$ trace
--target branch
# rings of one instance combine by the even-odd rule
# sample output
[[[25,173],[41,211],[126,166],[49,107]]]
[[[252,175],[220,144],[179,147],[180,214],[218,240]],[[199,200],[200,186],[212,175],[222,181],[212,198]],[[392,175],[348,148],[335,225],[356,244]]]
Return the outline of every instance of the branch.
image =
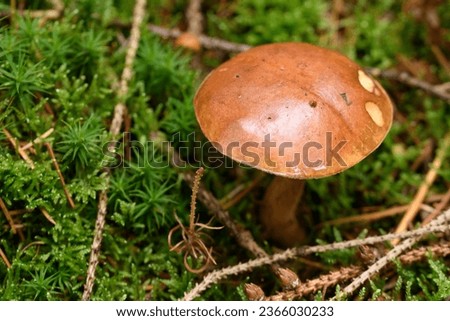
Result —
[[[383,257],[370,266],[369,268],[360,275],[350,284],[337,296],[333,299],[340,299],[341,297],[350,295],[358,288],[390,262],[399,256],[401,253],[410,248],[426,234],[420,234],[412,236],[396,246],[391,250]],[[416,231],[422,230],[431,229],[435,227],[439,227],[444,228],[442,231],[448,230],[448,223],[450,219],[450,209],[449,209],[426,226],[418,229]]]
[[[235,43],[224,40],[218,38],[210,37],[203,35],[199,35],[200,42],[204,48],[209,49],[216,49],[225,51],[230,52],[240,52],[245,51],[251,48],[251,45],[241,44]],[[168,29],[157,25],[149,24],[148,27],[149,30],[154,33],[165,39],[172,38],[178,38],[183,32],[176,28],[172,29]]]
[[[233,275],[249,271],[257,267],[291,259],[302,256],[329,251],[338,250],[354,247],[379,243],[399,238],[402,239],[421,236],[436,232],[444,232],[449,230],[449,226],[442,224],[450,220],[450,210],[448,210],[427,226],[419,229],[398,234],[394,233],[357,240],[352,240],[324,245],[308,246],[293,248],[288,249],[284,251],[271,256],[263,257],[252,260],[229,267],[214,271],[205,276],[206,277],[184,296],[183,300],[193,300],[213,284],[229,275]]]
[[[437,85],[434,85],[416,78],[412,76],[405,72],[399,72],[395,70],[383,70],[376,68],[367,68],[367,71],[376,77],[380,77],[397,81],[405,84],[409,86],[421,89],[445,101],[450,102],[450,83],[445,83]]]
[[[52,9],[44,10],[25,10],[17,11],[14,4],[11,1],[10,11],[0,11],[0,19],[5,18],[9,18],[14,25],[14,17],[18,14],[25,16],[28,16],[32,18],[41,18],[40,26],[42,25],[48,20],[55,20],[59,19],[62,15],[64,11],[64,3],[60,0],[51,0],[53,7]]]
[[[121,77],[117,94],[119,102],[114,109],[114,116],[110,128],[110,132],[114,138],[118,135],[123,122],[123,116],[126,111],[126,107],[123,102],[128,92],[128,85],[132,75],[132,67],[136,54],[139,43],[140,35],[140,29],[145,13],[146,0],[136,0],[133,15],[132,27],[130,37],[129,46],[126,53],[125,64]],[[95,271],[98,264],[103,231],[107,212],[107,206],[108,198],[107,193],[110,177],[110,173],[107,169],[105,178],[106,182],[106,189],[100,192],[97,216],[95,227],[94,235],[89,262],[82,300],[89,300],[91,296],[95,279]],[[111,143],[110,147],[114,148],[116,143]]]
[[[6,205],[1,197],[0,198],[0,208],[4,214],[11,228],[12,233],[15,234],[17,233],[17,230],[16,230],[14,221],[11,216],[6,206]]]
[[[362,266],[351,265],[351,266],[341,268],[319,277],[315,279],[304,282],[297,285],[291,289],[283,291],[271,296],[265,297],[262,299],[269,301],[294,300],[299,299],[305,296],[323,289],[329,288],[335,286],[340,283],[346,282],[351,279],[357,277],[363,270]],[[416,262],[424,260],[429,253],[434,257],[445,257],[450,255],[450,244],[446,243],[441,243],[430,246],[418,248],[410,251],[400,256],[399,261],[405,265],[410,265]]]
[[[33,169],[35,168],[33,161],[29,158],[28,154],[23,150],[22,150],[16,140],[10,133],[6,128],[3,128],[3,131],[6,136],[14,148],[19,154],[26,163]]]
[[[201,11],[201,4],[202,0],[190,0],[186,13],[186,16],[188,25],[188,29],[187,31],[197,36],[201,34],[202,34],[202,27],[203,17]]]
[[[383,70],[376,68],[366,68],[366,70],[374,76],[398,81],[412,87],[419,88],[445,101],[450,102],[450,83],[446,83],[435,85],[429,83],[413,77],[405,72],[399,72],[395,70]],[[231,52],[242,52],[251,48],[252,46],[245,44],[231,42],[217,38],[200,35],[199,38],[200,42],[205,49],[216,49]],[[163,38],[178,38],[182,32],[178,29],[168,29],[160,26],[149,24],[148,29]]]
[[[442,144],[437,152],[435,158],[432,163],[429,170],[426,175],[415,196],[410,206],[400,222],[395,232],[400,233],[406,230],[415,217],[419,210],[427,194],[429,189],[435,180],[438,174],[438,170],[439,170],[445,158],[447,152],[450,145],[450,132],[442,139]],[[399,243],[394,240],[393,245]]]
[[[52,148],[50,144],[46,142],[44,144],[46,147],[50,155],[51,159],[52,162],[55,168],[61,182],[62,187],[68,202],[71,208],[73,209],[75,208],[75,204],[66,186],[64,176],[63,176],[59,166]]]
[[[0,247],[0,256],[4,262],[6,266],[8,269],[11,268],[11,264],[8,259],[6,255],[2,249]]]

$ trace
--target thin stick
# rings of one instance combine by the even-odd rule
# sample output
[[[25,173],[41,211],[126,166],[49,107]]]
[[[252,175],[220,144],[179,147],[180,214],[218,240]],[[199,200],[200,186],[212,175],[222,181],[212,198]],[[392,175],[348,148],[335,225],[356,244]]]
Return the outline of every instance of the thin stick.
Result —
[[[133,74],[133,65],[136,55],[139,44],[141,33],[140,28],[145,15],[146,0],[136,0],[136,2],[133,13],[133,20],[127,52],[126,53],[124,69],[123,69],[121,77],[118,91],[118,95],[119,99],[124,99],[128,92],[128,86]]]
[[[395,231],[396,233],[400,233],[406,230],[411,222],[413,221],[420,208],[420,206],[423,202],[429,189],[437,177],[437,173],[440,168],[445,157],[448,149],[450,145],[450,131],[442,141],[442,145],[437,152],[435,158],[432,163],[428,172],[427,173],[423,182],[420,186],[415,196],[413,201],[405,214],[399,224]],[[399,244],[397,240],[392,241],[393,245]]]
[[[438,216],[444,209],[450,201],[450,187],[449,189],[441,200],[437,205],[432,213],[431,213],[423,220],[422,225],[426,225],[428,224]]]
[[[372,276],[377,273],[385,266],[397,257],[403,252],[411,247],[415,244],[416,240],[415,238],[409,238],[404,241],[400,244],[396,246],[383,257],[377,261],[361,274],[356,278],[355,278],[353,282],[343,289],[343,291],[333,299],[335,300],[347,296],[351,294],[363,284]]]
[[[120,102],[115,106],[113,119],[110,128],[110,132],[114,138],[119,134],[123,121],[123,117],[126,112],[126,107],[123,102],[128,92],[128,86],[133,74],[133,64],[139,44],[140,34],[140,28],[145,15],[146,0],[136,0],[133,15],[133,19],[128,49],[126,55],[124,68],[121,77],[119,87],[117,91],[117,95]],[[108,197],[107,193],[110,179],[110,172],[106,171],[107,175],[105,177],[107,187],[100,192],[98,208],[93,241],[91,248],[91,252],[89,262],[82,300],[89,300],[92,293],[95,280],[95,271],[98,264],[101,244],[103,236],[103,232],[106,218]],[[110,147],[115,147],[115,143],[112,143]]]
[[[18,233],[17,232],[16,230],[14,221],[11,216],[2,198],[0,196],[0,207],[6,218],[10,226],[13,233],[14,234]]]
[[[397,245],[392,249],[383,257],[370,266],[370,267],[356,278],[340,293],[333,299],[340,299],[341,297],[350,295],[358,288],[379,271],[386,265],[397,257],[403,252],[411,247],[425,234],[413,236],[405,240],[401,243]],[[429,228],[438,227],[442,227],[446,228],[442,231],[448,230],[448,223],[450,219],[450,209],[449,209],[434,220],[430,222],[427,226],[418,229],[415,231],[423,230]]]
[[[131,134],[131,129],[132,123],[131,125],[132,120],[127,110],[125,111],[127,111],[123,118],[124,120],[124,131],[123,136],[125,149],[124,152],[124,157],[126,161],[130,162],[132,157]]]
[[[18,27],[16,25],[16,16],[17,12],[16,7],[16,0],[10,0],[10,20],[11,24],[14,28]]]
[[[16,140],[5,127],[3,130],[3,131],[6,136],[16,151],[17,149],[17,151],[24,161],[33,169],[35,168],[35,167],[32,160],[29,158],[27,153],[23,150],[20,147]]]
[[[26,251],[26,250],[32,246],[36,245],[38,245],[36,246],[43,245],[46,243],[42,241],[35,241],[33,242],[32,242],[28,244],[19,251],[22,253]]]
[[[65,183],[64,176],[63,176],[59,166],[52,148],[50,144],[46,142],[44,144],[46,147],[50,155],[53,164],[55,168],[61,182],[64,193],[71,208],[73,209],[75,208],[75,204],[69,192]]]
[[[399,234],[393,233],[381,236],[369,237],[364,239],[360,239],[334,243],[326,245],[306,246],[288,249],[282,252],[273,255],[258,258],[229,267],[213,271],[205,276],[203,280],[187,293],[182,300],[192,300],[200,295],[204,291],[211,286],[227,276],[241,273],[249,271],[257,267],[291,259],[302,256],[329,251],[338,250],[354,247],[379,243],[398,238],[402,239],[421,236],[436,232],[444,232],[449,230],[449,226],[442,224],[450,219],[450,210],[448,210],[427,226],[413,231],[404,232]]]
[[[315,279],[309,280],[303,283],[300,283],[298,286],[291,290],[286,290],[271,296],[265,297],[265,301],[281,301],[298,299],[310,294],[318,291],[322,289],[327,288],[334,286],[339,283],[345,282],[353,278],[358,276],[363,270],[362,266],[350,265],[328,273],[321,276]]]
[[[230,52],[240,52],[245,51],[251,48],[251,45],[235,43],[224,40],[218,38],[210,37],[204,35],[200,35],[199,38],[200,42],[204,48],[209,49],[216,49],[225,51]],[[178,29],[168,29],[160,26],[149,24],[148,29],[152,32],[164,38],[177,38],[183,33]]]
[[[431,49],[436,58],[443,68],[445,69],[446,73],[450,75],[450,63],[440,48],[436,45],[431,45]]]
[[[47,220],[53,224],[54,225],[56,225],[56,223],[52,216],[51,216],[45,208],[40,208],[41,212]]]
[[[102,240],[102,232],[104,228],[105,223],[105,219],[107,211],[107,191],[101,191],[99,197],[99,202],[93,242],[92,244],[87,274],[82,300],[85,301],[89,300],[91,296],[95,279],[95,273],[99,260],[100,249]],[[109,184],[109,175],[106,179]],[[103,217],[103,219],[99,219],[99,217]]]
[[[50,105],[47,100],[46,102],[45,100],[44,105],[45,110],[52,118],[53,119],[52,124],[55,124],[55,114]],[[36,93],[36,97],[40,100],[39,101],[43,100],[43,98],[42,94],[38,93]]]
[[[40,25],[44,24],[48,20],[55,20],[61,17],[63,13],[64,9],[64,3],[60,0],[51,0],[53,7],[52,9],[44,10],[22,10],[18,11],[15,9],[15,5],[11,5],[9,11],[0,11],[0,18],[8,17],[11,19],[11,23],[14,27],[14,18],[17,14],[24,15],[34,18],[41,18]],[[11,3],[16,2],[15,0],[11,0]]]
[[[405,72],[399,72],[395,70],[383,70],[376,68],[367,68],[368,72],[377,77],[380,76],[384,78],[399,81],[409,86],[421,89],[445,101],[450,102],[450,84],[445,83],[443,84],[434,85],[411,76]],[[231,52],[242,52],[251,48],[251,46],[244,44],[230,42],[217,38],[200,35],[199,38],[200,42],[205,49],[216,49]],[[178,29],[169,29],[155,25],[148,25],[148,29],[154,33],[164,38],[178,38],[182,32]]]
[[[376,68],[367,68],[368,72],[375,76],[398,81],[412,87],[418,88],[423,90],[445,101],[450,102],[450,94],[449,87],[445,84],[434,85],[413,77],[405,72],[399,72],[395,70],[383,70]]]
[[[410,168],[411,172],[416,172],[420,165],[426,162],[431,158],[433,151],[434,144],[432,139],[428,139],[425,144],[419,156],[415,159]],[[421,140],[416,137],[414,137],[414,141],[417,145],[421,145]],[[407,125],[408,126],[412,126],[412,125],[408,120],[404,120]]]
[[[450,101],[450,83],[446,83],[434,85],[413,77],[405,72],[399,72],[395,70],[383,70],[376,68],[367,68],[367,71],[376,77],[380,76],[387,79],[392,79],[403,83],[409,86],[421,89],[445,101]],[[231,42],[218,38],[205,36],[200,34],[199,39],[203,48],[221,50],[228,52],[242,52],[252,48],[252,46],[245,44]],[[176,28],[172,29],[165,28],[157,25],[149,24],[148,29],[155,34],[165,39],[172,38],[178,38],[183,32]],[[123,27],[127,25],[116,21],[111,24],[116,26]]]
[[[305,296],[318,291],[324,288],[328,288],[347,281],[358,276],[363,270],[362,266],[351,265],[347,267],[343,267],[338,270],[332,271],[315,279],[301,283],[292,290],[286,290],[271,296],[265,297],[264,300],[272,301],[289,300],[299,299]],[[445,257],[450,255],[450,244],[446,243],[441,243],[430,246],[418,248],[410,251],[400,256],[399,261],[405,265],[410,265],[416,262],[424,260],[429,253],[434,257]]]
[[[19,148],[24,151],[28,149],[34,145],[35,144],[37,144],[41,142],[46,138],[47,138],[53,133],[54,129],[55,128],[51,128],[45,132],[38,137],[34,140],[33,141],[26,144]]]
[[[405,72],[399,72],[395,70],[383,70],[376,68],[367,68],[368,72],[377,77],[380,76],[384,78],[399,81],[409,86],[421,89],[445,101],[450,102],[450,83],[434,85],[411,76]],[[231,52],[242,52],[251,48],[251,45],[230,42],[217,38],[200,35],[199,38],[200,42],[205,49],[216,49]],[[178,38],[182,32],[178,29],[169,29],[155,25],[148,25],[148,29],[154,33],[164,38]]]
[[[52,9],[44,10],[36,10],[24,11],[23,13],[28,15],[33,18],[42,18],[40,25],[41,23],[41,25],[47,21],[48,20],[55,20],[61,17],[62,14],[64,10],[64,5],[62,1],[60,0],[52,0],[53,7]]]
[[[202,34],[202,23],[203,19],[201,11],[201,5],[202,1],[200,0],[190,0],[186,13],[186,16],[188,24],[188,32],[189,32],[197,36],[201,34]]]
[[[368,213],[355,215],[355,216],[346,217],[342,217],[337,219],[330,220],[319,224],[319,226],[332,225],[338,225],[348,223],[356,222],[373,221],[388,217],[389,217],[403,213],[411,206],[409,205],[400,205],[402,206],[397,206],[384,210]]]
[[[399,259],[402,264],[411,264],[415,262],[422,261],[429,253],[435,257],[445,257],[450,255],[450,244],[447,242],[443,242],[429,246],[425,246],[415,249],[411,250],[408,252],[400,256]]]
[[[1,247],[0,250],[0,256],[4,262],[8,269],[11,268],[11,264],[6,255],[2,249]]]
[[[21,209],[17,210],[9,210],[9,215],[10,213],[11,217],[18,215],[19,215],[32,212],[34,210],[30,209]]]

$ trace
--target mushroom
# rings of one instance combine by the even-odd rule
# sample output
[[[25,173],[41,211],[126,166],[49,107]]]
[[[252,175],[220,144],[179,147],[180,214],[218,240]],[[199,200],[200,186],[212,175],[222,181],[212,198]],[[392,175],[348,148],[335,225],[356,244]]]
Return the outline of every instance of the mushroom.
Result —
[[[264,197],[260,214],[262,223],[269,237],[284,246],[294,245],[304,240],[305,231],[296,217],[296,209],[302,193],[304,180],[321,178],[336,174],[358,163],[376,149],[384,139],[391,127],[393,116],[393,104],[382,86],[359,66],[338,52],[304,43],[289,42],[262,45],[239,54],[219,66],[208,75],[200,86],[194,98],[195,113],[201,129],[206,137],[220,152],[236,161],[275,175]]]
[[[195,52],[199,52],[201,48],[201,44],[199,38],[194,34],[190,32],[184,32],[177,38],[176,39],[174,44],[179,47],[183,47],[187,49]]]

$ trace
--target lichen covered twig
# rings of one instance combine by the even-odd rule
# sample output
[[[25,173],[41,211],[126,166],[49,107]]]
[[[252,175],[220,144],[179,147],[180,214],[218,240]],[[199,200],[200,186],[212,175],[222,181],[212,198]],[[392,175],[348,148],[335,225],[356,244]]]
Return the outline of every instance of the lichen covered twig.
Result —
[[[146,0],[136,0],[133,16],[133,20],[129,44],[125,61],[125,66],[123,70],[117,95],[119,99],[119,103],[114,107],[114,116],[110,128],[110,132],[114,138],[119,134],[126,108],[123,102],[128,91],[128,84],[131,79],[133,62],[136,55],[140,37],[140,28],[144,19],[146,3]],[[93,241],[91,248],[91,252],[89,262],[82,300],[89,300],[91,296],[95,279],[95,271],[98,264],[100,249],[107,210],[108,197],[106,188],[99,193],[99,201]],[[109,186],[109,170],[105,178],[106,186]],[[114,148],[115,143],[112,143],[110,147]]]

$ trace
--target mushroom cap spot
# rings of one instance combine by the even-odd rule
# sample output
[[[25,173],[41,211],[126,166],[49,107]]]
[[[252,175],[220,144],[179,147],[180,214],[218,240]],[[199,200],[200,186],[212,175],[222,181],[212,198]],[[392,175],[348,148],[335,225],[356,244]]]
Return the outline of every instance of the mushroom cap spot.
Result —
[[[358,70],[358,79],[362,87],[371,93],[374,93],[376,86],[373,80],[362,70]]]
[[[384,124],[383,115],[381,110],[376,103],[369,101],[365,103],[365,108],[369,115],[377,126],[382,127]]]
[[[205,135],[219,151],[236,161],[277,175],[300,179],[325,177],[338,173],[358,163],[379,146],[389,131],[393,116],[393,106],[386,92],[376,81],[364,73],[360,76],[361,67],[338,52],[303,43],[290,42],[258,46],[235,56],[211,72],[199,87],[194,99],[195,113],[201,129]],[[317,108],[311,108],[311,101],[317,102]],[[379,95],[373,93],[378,88]]]

